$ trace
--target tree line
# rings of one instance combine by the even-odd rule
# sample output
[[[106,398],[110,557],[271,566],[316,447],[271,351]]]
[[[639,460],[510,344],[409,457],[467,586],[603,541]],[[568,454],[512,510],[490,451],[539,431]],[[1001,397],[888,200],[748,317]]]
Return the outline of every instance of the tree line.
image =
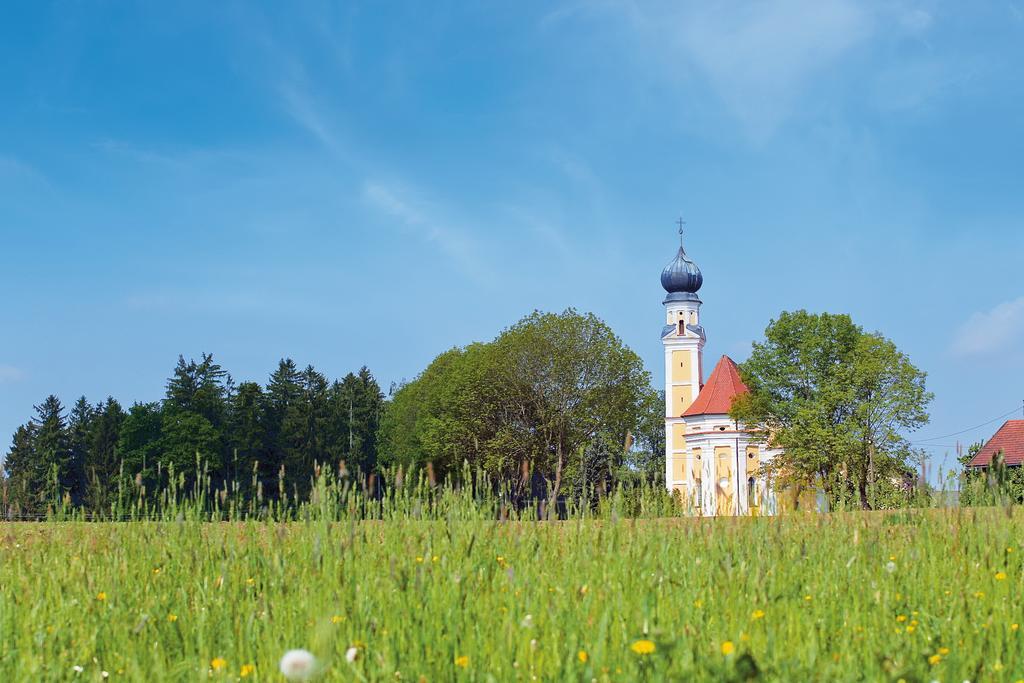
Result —
[[[367,367],[332,382],[311,365],[301,370],[291,359],[282,359],[265,386],[255,382],[236,383],[209,353],[197,360],[178,359],[161,402],[136,402],[126,410],[114,397],[92,405],[83,395],[67,411],[57,396],[51,395],[35,407],[35,416],[16,430],[4,463],[3,507],[24,514],[38,514],[57,502],[98,511],[106,510],[122,486],[152,492],[176,483],[182,490],[194,490],[197,480],[212,490],[231,490],[236,496],[275,499],[284,494],[301,497],[307,495],[315,463],[345,463],[355,471],[374,471],[378,460],[377,430],[385,405],[385,395]]]
[[[466,466],[520,496],[600,497],[618,486],[661,484],[664,476],[664,393],[655,390],[640,358],[598,317],[569,309],[560,313],[531,313],[492,339],[440,353],[417,378],[394,389],[387,398],[367,367],[332,382],[310,365],[301,371],[291,359],[283,359],[265,384],[235,381],[208,353],[188,362],[180,356],[160,402],[136,403],[126,410],[112,397],[94,405],[82,396],[67,411],[55,395],[35,406],[35,416],[15,432],[0,483],[4,509],[36,514],[58,501],[96,511],[107,510],[118,491],[194,490],[197,484],[247,500],[307,499],[317,466],[364,475],[418,470],[438,479],[460,476]],[[904,499],[902,482],[913,481],[916,452],[905,436],[928,421],[925,376],[888,338],[864,330],[845,315],[785,312],[771,322],[739,370],[751,393],[734,403],[731,413],[782,453],[760,472],[781,489],[820,488],[830,501],[855,501],[864,508],[893,506]]]

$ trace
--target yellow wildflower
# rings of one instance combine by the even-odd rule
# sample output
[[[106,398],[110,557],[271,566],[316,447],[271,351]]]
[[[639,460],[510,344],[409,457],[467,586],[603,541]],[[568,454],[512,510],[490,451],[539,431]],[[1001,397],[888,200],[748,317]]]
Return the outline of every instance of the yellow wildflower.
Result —
[[[255,578],[250,577],[246,579],[246,583],[251,586],[255,584],[256,582]]]
[[[210,661],[211,668],[215,671],[218,671],[222,669],[227,665],[227,661],[221,657],[217,657]]]
[[[173,614],[168,614],[167,619],[168,622],[173,622],[177,621],[178,618],[176,614],[171,613]]]
[[[577,657],[580,663],[586,663],[588,660],[588,654],[583,650],[578,650]]]
[[[335,615],[331,617],[331,620],[332,624],[337,624],[343,621],[344,617],[340,615]]]
[[[1007,577],[1006,573],[1002,571],[1000,571],[996,573],[994,578],[999,581],[1005,580]]]
[[[730,641],[724,641],[721,646],[721,651],[723,655],[727,656],[732,654],[735,650],[734,644]]]
[[[1011,629],[1012,631],[1016,631],[1019,629],[1019,625],[1018,623],[1015,623],[1011,624]]]
[[[656,646],[654,642],[650,640],[642,639],[634,642],[630,647],[633,652],[639,655],[647,655],[655,652]]]
[[[934,654],[929,657],[928,661],[930,665],[935,665],[941,662],[942,657],[938,654]]]
[[[974,593],[974,597],[979,599],[984,597],[985,593],[982,591],[978,591]]]
[[[950,651],[949,648],[945,647],[941,647],[939,648],[938,649],[938,653],[943,656],[944,656],[948,655]]]
[[[765,616],[765,612],[759,609],[752,612],[751,619],[756,620],[763,618]]]
[[[96,597],[97,600],[102,602],[107,600],[107,594],[104,592],[99,592]]]
[[[240,677],[244,678],[254,673],[255,669],[255,666],[251,664],[246,664],[241,667],[240,672]]]
[[[422,556],[418,556],[415,558],[417,563],[422,563],[424,562],[424,558]]]
[[[694,602],[694,607],[700,609],[703,605],[703,601],[697,598]]]
[[[467,668],[469,664],[469,657],[466,655],[462,655],[456,657],[454,661],[455,665],[461,668]]]
[[[437,563],[439,560],[439,556],[435,555],[432,556],[432,561],[433,563]]]
[[[901,614],[896,617],[897,622],[902,622],[906,621],[907,617],[906,616]]]
[[[805,601],[810,601],[812,600],[812,596],[808,594],[804,596]]]

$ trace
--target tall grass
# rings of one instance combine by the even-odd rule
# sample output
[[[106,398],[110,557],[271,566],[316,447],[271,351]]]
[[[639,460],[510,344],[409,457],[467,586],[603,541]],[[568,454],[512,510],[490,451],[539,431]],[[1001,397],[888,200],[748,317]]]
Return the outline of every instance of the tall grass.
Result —
[[[281,680],[276,663],[287,649],[304,647],[318,656],[323,680],[411,681],[608,680],[1015,680],[1024,676],[1021,640],[1024,525],[1019,507],[902,510],[886,513],[797,514],[776,518],[694,519],[657,489],[615,493],[592,505],[567,504],[556,516],[551,505],[524,504],[479,476],[464,477],[465,485],[436,485],[424,473],[377,488],[321,471],[308,502],[262,501],[234,504],[231,493],[164,491],[154,497],[126,490],[106,515],[113,521],[89,522],[56,504],[47,523],[0,523],[0,681],[127,680]]]

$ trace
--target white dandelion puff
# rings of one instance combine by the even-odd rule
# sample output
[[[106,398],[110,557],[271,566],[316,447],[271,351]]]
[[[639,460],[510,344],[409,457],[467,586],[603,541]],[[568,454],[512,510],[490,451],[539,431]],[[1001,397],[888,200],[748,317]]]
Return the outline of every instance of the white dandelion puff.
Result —
[[[349,663],[353,663],[357,659],[359,652],[358,648],[354,646],[347,648],[345,654],[345,658]]]
[[[891,574],[895,572],[897,567],[894,561],[888,561],[885,566],[886,571]]]
[[[101,676],[104,680],[105,679],[109,677],[109,672],[105,671],[101,671]]]
[[[76,665],[72,667],[72,670],[77,674],[79,674],[84,672],[84,668],[80,665]]]
[[[526,614],[524,618],[522,619],[520,623],[523,628],[529,628],[533,627],[533,618],[531,614]]]
[[[310,679],[315,672],[316,660],[313,654],[306,650],[302,649],[295,649],[287,651],[282,657],[279,666],[281,673],[290,681],[306,681]]]

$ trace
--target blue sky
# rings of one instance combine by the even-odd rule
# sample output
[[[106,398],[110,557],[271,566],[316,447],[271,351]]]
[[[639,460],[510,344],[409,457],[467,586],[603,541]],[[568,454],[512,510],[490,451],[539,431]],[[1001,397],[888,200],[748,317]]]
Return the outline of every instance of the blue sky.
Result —
[[[0,9],[0,434],[4,441],[45,396],[157,400],[178,354],[212,353],[239,379],[264,379],[283,355],[337,377],[366,363],[384,384],[415,376],[436,354],[452,346],[489,338],[530,310],[575,307],[606,319],[661,381],[661,269],[673,256],[677,215],[688,220],[687,249],[702,269],[708,364],[724,352],[741,361],[770,320],[784,309],[844,312],[893,339],[926,372],[936,397],[924,438],[954,433],[1008,412],[1024,400],[1024,180],[1024,3],[824,0],[771,2],[365,3],[25,3]],[[999,422],[931,443],[951,444],[988,436]]]

